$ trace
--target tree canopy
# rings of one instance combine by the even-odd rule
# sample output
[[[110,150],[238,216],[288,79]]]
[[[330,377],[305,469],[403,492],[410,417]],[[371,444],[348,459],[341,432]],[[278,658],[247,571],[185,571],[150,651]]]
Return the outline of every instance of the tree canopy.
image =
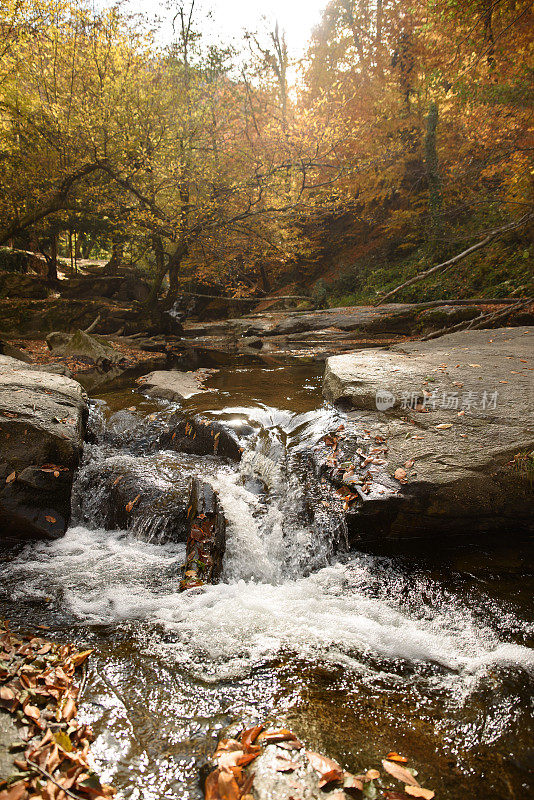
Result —
[[[68,233],[86,255],[101,253],[117,266],[128,248],[129,260],[152,273],[154,301],[168,275],[168,296],[173,299],[185,279],[222,287],[227,292],[268,291],[282,279],[305,285],[327,261],[333,265],[378,254],[385,260],[416,252],[421,263],[468,242],[491,226],[505,225],[533,206],[532,138],[533,12],[528,0],[449,0],[330,0],[304,59],[292,64],[285,37],[279,26],[245,35],[239,48],[205,42],[194,4],[175,6],[173,43],[163,48],[144,19],[125,14],[119,5],[98,12],[86,0],[6,0],[0,9],[0,242],[40,250],[55,262],[58,238]]]

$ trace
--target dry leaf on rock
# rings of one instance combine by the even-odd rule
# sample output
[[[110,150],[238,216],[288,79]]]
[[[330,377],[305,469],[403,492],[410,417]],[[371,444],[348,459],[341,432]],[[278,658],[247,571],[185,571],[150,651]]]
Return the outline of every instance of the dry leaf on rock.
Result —
[[[331,772],[332,771],[336,771],[343,773],[339,764],[334,760],[317,753],[305,750],[305,754],[314,769],[322,776]]]
[[[286,729],[281,729],[281,730],[269,732],[263,732],[258,736],[256,741],[267,744],[270,743],[275,743],[288,740],[296,740],[295,735],[290,731]]]
[[[241,793],[238,785],[232,773],[228,772],[220,772],[218,778],[218,791],[220,800],[239,800]]]
[[[432,800],[435,796],[435,792],[431,790],[418,786],[405,785],[405,790],[406,794],[413,797],[423,798],[423,800]]]
[[[318,784],[319,788],[322,788],[328,784],[335,781],[342,781],[344,778],[344,772],[340,769],[333,769],[326,773],[322,774],[321,778]]]
[[[363,791],[364,785],[363,780],[359,777],[352,774],[348,772],[344,772],[343,783],[344,788],[351,789],[355,789]]]
[[[264,727],[263,725],[259,725],[248,729],[243,730],[241,737],[241,742],[245,750],[253,744],[256,740],[259,735],[262,731]]]
[[[274,769],[278,772],[291,772],[298,768],[299,765],[297,763],[285,758],[280,756],[275,758],[274,765]]]
[[[398,468],[397,468],[394,474],[395,479],[401,482],[405,482],[407,475],[406,470],[400,467]]]
[[[410,785],[419,786],[418,782],[412,774],[408,770],[393,762],[384,759],[382,762],[383,768],[391,775],[398,780]]]

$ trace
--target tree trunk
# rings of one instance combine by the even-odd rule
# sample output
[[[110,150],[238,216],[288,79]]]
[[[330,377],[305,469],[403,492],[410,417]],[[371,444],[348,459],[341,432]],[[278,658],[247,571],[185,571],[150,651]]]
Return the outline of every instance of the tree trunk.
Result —
[[[183,260],[187,254],[188,248],[187,243],[180,243],[169,261],[168,269],[169,277],[169,291],[167,297],[168,300],[174,301],[179,293],[179,288],[178,281],[181,265]]]
[[[48,281],[52,282],[56,282],[58,280],[57,267],[57,232],[53,231],[51,238],[50,251],[50,256],[47,260],[47,275]]]
[[[265,266],[261,263],[259,270],[263,288],[267,295],[271,291],[271,287],[268,275]]]
[[[124,244],[115,233],[112,237],[112,255],[110,260],[106,266],[105,269],[106,274],[116,274],[118,269],[122,264],[124,253]]]
[[[429,195],[430,226],[431,226],[430,246],[431,252],[435,251],[442,228],[441,220],[442,200],[441,182],[439,172],[439,166],[436,143],[436,133],[438,121],[438,106],[433,100],[430,104],[427,120],[427,128],[424,145],[425,155],[425,164]]]

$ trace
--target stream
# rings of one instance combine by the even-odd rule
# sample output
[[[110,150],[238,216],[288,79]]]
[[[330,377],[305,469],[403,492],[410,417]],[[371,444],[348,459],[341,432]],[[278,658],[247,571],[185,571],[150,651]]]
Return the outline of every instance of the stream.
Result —
[[[47,635],[94,648],[79,716],[93,725],[97,736],[92,752],[101,775],[119,789],[119,797],[130,800],[197,800],[203,796],[198,774],[224,730],[267,720],[289,727],[312,749],[328,754],[354,773],[375,765],[393,749],[405,755],[440,799],[477,798],[526,798],[533,789],[532,690],[534,686],[534,627],[531,623],[533,545],[506,543],[460,549],[421,547],[421,554],[398,557],[349,552],[332,544],[342,540],[341,521],[317,510],[314,525],[307,524],[301,477],[293,468],[296,456],[342,422],[342,414],[321,401],[321,365],[226,367],[209,378],[210,391],[193,397],[184,406],[233,427],[245,450],[241,464],[229,466],[212,457],[202,458],[201,475],[217,489],[227,520],[227,545],[221,582],[202,591],[178,592],[185,545],[172,539],[149,515],[129,531],[105,529],[99,475],[108,468],[138,470],[161,487],[200,471],[196,457],[150,450],[151,437],[177,406],[141,397],[133,389],[100,396],[91,403],[92,436],[74,488],[72,526],[61,541],[22,545],[0,554],[0,612],[16,626],[48,626]]]

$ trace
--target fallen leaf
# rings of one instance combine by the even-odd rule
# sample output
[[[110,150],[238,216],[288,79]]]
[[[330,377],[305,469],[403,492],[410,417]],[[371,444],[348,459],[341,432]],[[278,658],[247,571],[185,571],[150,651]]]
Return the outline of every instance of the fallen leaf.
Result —
[[[378,770],[374,769],[368,769],[365,775],[365,779],[368,781],[376,780],[380,777],[380,773]]]
[[[87,649],[89,650],[82,651],[74,654],[71,658],[72,662],[75,667],[79,666],[86,660],[88,656],[94,652],[94,649]]]
[[[398,780],[407,784],[418,787],[419,783],[411,773],[406,769],[393,762],[384,759],[382,762],[383,768],[391,775]]]
[[[40,717],[40,712],[39,707],[33,706],[28,703],[23,708],[24,714],[30,719],[34,721],[39,721]]]
[[[393,752],[388,753],[387,758],[388,760],[397,762],[402,763],[407,763],[409,759],[405,757],[393,751]]]
[[[248,729],[243,730],[241,737],[241,743],[246,751],[256,740],[259,735],[262,731],[264,727],[263,725],[259,725]]]
[[[124,477],[124,475],[120,475],[113,481],[112,486],[113,487],[117,485]]]
[[[441,430],[448,429],[452,427],[452,423],[442,423],[437,425],[434,427],[438,430]]]
[[[350,789],[353,788],[358,790],[363,791],[364,785],[363,781],[358,777],[350,773],[346,772],[344,774],[343,784],[344,788]]]
[[[340,769],[333,769],[328,772],[322,774],[321,778],[318,784],[319,788],[322,788],[328,784],[334,781],[342,781],[344,777],[344,772]]]
[[[339,764],[334,760],[317,753],[305,750],[305,753],[313,768],[322,776],[335,770],[336,771],[342,772]]]
[[[288,759],[278,756],[274,762],[274,769],[278,772],[291,772],[298,768],[298,764]]]
[[[282,729],[277,731],[265,732],[260,733],[256,740],[257,742],[270,743],[275,743],[288,740],[296,740],[296,738],[292,732],[286,729]]]
[[[23,800],[23,798],[28,797],[26,789],[26,785],[24,781],[18,781],[8,789],[0,791],[0,800]]]
[[[133,508],[133,507],[139,500],[141,495],[137,495],[133,500],[128,502],[125,507],[126,510],[129,514]]]
[[[56,523],[56,518],[50,515],[45,515],[45,519],[50,523]]]
[[[400,482],[404,482],[406,479],[407,474],[405,469],[404,469],[400,467],[395,470],[394,477],[396,477],[394,478]]]
[[[435,792],[431,790],[418,786],[406,785],[405,790],[406,794],[413,797],[423,798],[425,800],[432,800],[435,796]]]
[[[9,474],[5,481],[6,483],[10,483],[14,481],[16,478],[16,473],[14,470],[13,472]]]
[[[239,800],[241,793],[238,785],[232,773],[228,772],[220,772],[218,776],[218,791],[220,800]]]
[[[411,460],[406,461],[404,465],[405,468],[408,469],[414,466],[414,461],[413,459],[409,459]]]
[[[475,368],[481,368],[481,365],[479,364],[473,363],[475,364],[469,364],[468,366]]]

